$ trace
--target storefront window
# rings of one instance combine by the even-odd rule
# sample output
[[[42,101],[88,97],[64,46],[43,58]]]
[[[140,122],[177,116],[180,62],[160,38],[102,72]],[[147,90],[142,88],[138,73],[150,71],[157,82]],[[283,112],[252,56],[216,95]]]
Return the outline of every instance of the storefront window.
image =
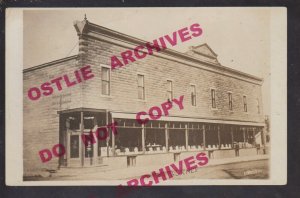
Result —
[[[95,117],[91,116],[89,117],[84,117],[84,128],[87,129],[93,129],[95,125]]]
[[[69,122],[70,129],[73,130],[79,130],[80,128],[80,115],[75,115],[73,116],[72,116],[68,118]]]

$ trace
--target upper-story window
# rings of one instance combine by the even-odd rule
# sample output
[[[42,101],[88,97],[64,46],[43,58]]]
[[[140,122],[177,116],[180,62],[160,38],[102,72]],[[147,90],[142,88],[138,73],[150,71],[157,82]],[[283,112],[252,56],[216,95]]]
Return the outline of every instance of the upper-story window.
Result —
[[[192,106],[196,106],[196,86],[195,85],[191,85],[191,102]]]
[[[144,75],[138,74],[138,99],[144,100],[145,98],[145,90],[144,79]]]
[[[172,100],[173,98],[173,82],[171,80],[167,80],[167,94],[168,100]]]
[[[257,111],[259,115],[260,113],[260,108],[259,99],[257,98],[256,102],[257,100]]]
[[[102,95],[110,95],[110,69],[105,67],[103,67],[101,68],[101,72],[102,88]]]
[[[215,93],[215,89],[211,89],[211,98],[212,104],[212,108],[216,108],[216,104]]]
[[[229,110],[232,110],[232,93],[230,92],[228,92],[229,108]]]
[[[247,97],[245,96],[243,96],[243,100],[244,112],[247,112]]]

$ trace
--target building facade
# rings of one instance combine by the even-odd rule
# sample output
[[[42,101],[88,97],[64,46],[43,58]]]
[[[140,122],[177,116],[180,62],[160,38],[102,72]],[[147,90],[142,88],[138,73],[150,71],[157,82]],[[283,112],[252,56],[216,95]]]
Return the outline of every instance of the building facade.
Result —
[[[131,49],[146,42],[144,41],[94,24],[86,20],[73,23],[79,39],[79,51],[78,55],[66,58],[30,68],[24,70],[24,132],[23,141],[24,175],[35,170],[46,169],[50,170],[65,167],[79,167],[105,165],[116,167],[141,166],[152,164],[173,162],[198,151],[206,152],[210,158],[221,158],[260,154],[256,146],[264,146],[264,117],[262,105],[262,79],[221,65],[217,60],[217,56],[207,44],[191,47],[188,52],[182,53],[169,49],[164,50],[120,68],[112,70],[110,65],[111,57],[119,54],[127,49]],[[63,85],[63,89],[59,90],[53,86],[53,94],[42,97],[35,101],[28,99],[28,90],[52,79],[66,74],[71,75],[85,65],[90,65],[94,77],[70,87]],[[163,103],[184,95],[183,104],[183,109],[173,106],[168,115],[156,120],[151,120],[145,124],[141,124],[136,121],[136,113],[143,111],[147,112],[152,106],[159,106]],[[67,153],[59,158],[53,157],[50,161],[43,163],[40,158],[39,151],[43,149],[51,149],[56,144],[63,144]],[[109,136],[104,140],[92,141],[91,130],[117,122],[117,133],[115,136],[109,128]],[[91,141],[84,142],[82,136]],[[235,152],[238,146],[239,152]]]

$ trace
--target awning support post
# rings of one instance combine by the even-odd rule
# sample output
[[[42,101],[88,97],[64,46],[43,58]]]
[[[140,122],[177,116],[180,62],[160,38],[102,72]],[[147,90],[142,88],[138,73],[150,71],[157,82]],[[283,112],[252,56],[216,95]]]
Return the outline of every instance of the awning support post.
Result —
[[[186,150],[188,150],[188,144],[189,146],[188,142],[189,138],[188,140],[188,127],[186,123],[185,126],[185,140]]]
[[[206,134],[205,129],[205,125],[202,126],[203,132],[202,130],[203,134],[203,145],[205,151],[206,149],[206,136],[205,138]]]

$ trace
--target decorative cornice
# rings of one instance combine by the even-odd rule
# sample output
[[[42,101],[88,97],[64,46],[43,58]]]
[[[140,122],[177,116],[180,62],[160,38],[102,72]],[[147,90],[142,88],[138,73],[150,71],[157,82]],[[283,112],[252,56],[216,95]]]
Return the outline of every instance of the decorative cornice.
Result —
[[[87,20],[82,20],[84,21],[74,21],[74,26],[78,35],[78,36],[82,34],[83,34],[86,29],[86,28],[89,23]]]
[[[143,45],[147,43],[147,41],[118,32],[89,22],[87,21],[76,21],[74,24],[76,30],[79,35],[83,35],[90,36],[89,33],[93,33],[111,38],[130,44],[138,46],[139,45]],[[258,84],[261,84],[263,81],[263,79],[256,76],[245,73],[213,62],[206,61],[199,59],[187,54],[183,53],[168,48],[158,53],[172,56],[176,56],[176,57],[194,62],[196,62],[207,65],[208,66],[213,69],[215,69],[221,71],[225,71],[244,77],[249,78],[253,80],[258,81]],[[203,45],[196,46],[196,48],[200,46],[206,45],[209,46],[206,44],[201,44]],[[92,36],[95,38],[97,37]],[[211,51],[214,53],[212,50]]]

